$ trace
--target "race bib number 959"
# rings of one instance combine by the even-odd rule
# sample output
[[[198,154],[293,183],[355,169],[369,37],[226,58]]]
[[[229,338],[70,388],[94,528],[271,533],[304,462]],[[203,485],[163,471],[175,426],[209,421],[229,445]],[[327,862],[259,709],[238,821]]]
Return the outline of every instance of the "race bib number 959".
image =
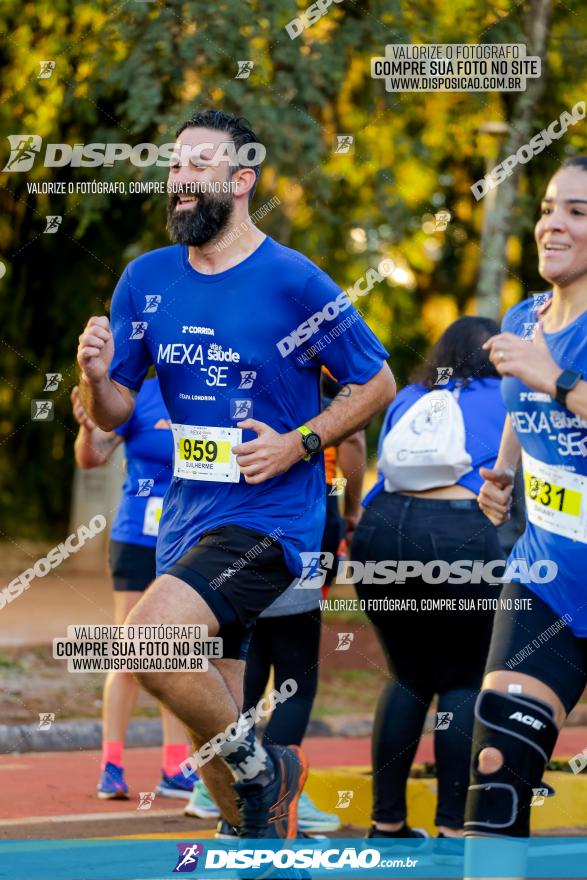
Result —
[[[231,448],[241,442],[242,430],[234,428],[222,428],[173,424],[172,429],[174,437],[174,476],[185,479],[227,482],[239,482],[240,473],[236,460],[236,456],[232,454]]]

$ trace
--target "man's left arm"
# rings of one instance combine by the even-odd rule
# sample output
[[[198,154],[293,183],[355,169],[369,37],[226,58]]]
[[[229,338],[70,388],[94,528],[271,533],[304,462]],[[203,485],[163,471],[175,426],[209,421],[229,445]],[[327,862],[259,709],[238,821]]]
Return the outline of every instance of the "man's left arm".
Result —
[[[386,408],[395,397],[396,386],[393,374],[384,362],[377,374],[363,384],[351,383],[344,385],[328,407],[319,414],[305,423],[307,428],[319,435],[322,447],[334,445],[364,426],[380,411]],[[256,431],[258,435],[256,439],[232,448],[237,457],[237,461],[247,483],[256,484],[283,473],[307,455],[300,432],[296,430],[280,434],[264,423],[251,419],[237,423],[239,428]]]
[[[336,445],[359,429],[364,428],[374,415],[388,406],[395,399],[396,385],[392,372],[385,362],[380,371],[363,385],[349,383],[344,385],[328,406],[316,416],[305,423],[308,428],[320,436],[322,447]]]

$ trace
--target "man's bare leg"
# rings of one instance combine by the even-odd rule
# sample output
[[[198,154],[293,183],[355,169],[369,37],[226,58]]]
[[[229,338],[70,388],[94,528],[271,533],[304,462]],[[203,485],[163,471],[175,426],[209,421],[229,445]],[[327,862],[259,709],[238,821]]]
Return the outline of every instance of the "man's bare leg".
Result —
[[[205,783],[217,804],[226,803],[232,803],[229,814],[222,807],[222,817],[236,828],[239,823],[239,816],[233,787],[234,779],[225,762],[217,756],[198,770]],[[217,669],[224,679],[239,713],[243,702],[243,690],[245,662],[231,658],[227,658],[213,662]],[[194,743],[195,750],[201,746],[203,742]]]
[[[141,685],[159,700],[187,726],[196,745],[203,744],[235,722],[241,711],[244,662],[226,660],[217,665],[210,663],[207,672],[140,672],[136,676]],[[204,601],[195,590],[176,577],[164,574],[152,584],[129,614],[126,623],[135,625],[182,624],[207,625],[209,637],[218,634],[218,621]],[[224,816],[231,824],[239,825],[239,817],[232,785],[234,780],[228,766],[217,756],[207,764],[203,775]],[[240,697],[238,706],[235,697]]]

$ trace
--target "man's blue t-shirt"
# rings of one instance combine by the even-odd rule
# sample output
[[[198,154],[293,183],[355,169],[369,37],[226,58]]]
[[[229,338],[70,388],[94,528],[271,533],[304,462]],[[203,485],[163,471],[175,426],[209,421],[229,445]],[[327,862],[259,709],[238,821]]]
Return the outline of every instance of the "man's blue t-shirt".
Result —
[[[534,458],[558,469],[587,477],[587,422],[560,405],[547,394],[536,391],[512,376],[502,380],[502,394],[516,435],[524,451]],[[508,563],[524,559],[528,566],[540,560],[552,560],[558,567],[557,577],[546,583],[530,582],[524,571],[511,579],[525,584],[557,613],[571,615],[570,629],[579,637],[587,637],[587,590],[585,586],[585,574],[587,570],[587,535],[583,532],[582,539],[574,540],[535,524],[527,519],[526,529],[513,547]],[[545,333],[546,342],[552,356],[561,369],[567,369],[587,375],[587,310],[566,328],[554,333]],[[531,339],[536,317],[536,299],[530,298],[511,308],[504,317],[501,330]],[[535,484],[538,498],[552,503],[546,510],[555,515],[559,506],[570,511],[567,521],[579,520],[587,502],[587,494],[583,494],[576,505],[567,507],[556,480],[556,471],[551,489]],[[541,569],[540,576],[546,576],[546,569]],[[567,502],[574,500],[567,494]]]
[[[111,531],[112,540],[155,547],[162,502],[172,477],[173,441],[168,414],[163,401],[157,377],[145,381],[137,395],[135,408],[129,420],[114,430],[124,439],[127,468],[127,474],[123,486],[121,499]]]
[[[323,363],[340,383],[364,384],[379,372],[388,354],[331,278],[304,256],[266,237],[255,251],[234,267],[216,274],[201,274],[190,265],[187,246],[175,245],[145,254],[128,265],[118,284],[112,301],[111,320],[116,349],[110,375],[116,382],[138,390],[150,364],[154,363],[171,421],[181,435],[175,448],[175,468],[187,468],[180,457],[196,456],[196,446],[181,439],[191,435],[189,426],[217,429],[235,428],[246,416],[265,423],[281,434],[293,430],[320,413],[320,371]],[[325,518],[324,468],[321,455],[308,462],[300,461],[284,474],[253,486],[240,477],[237,482],[211,481],[174,476],[166,497],[157,548],[158,573],[165,572],[197,543],[204,532],[227,524],[237,524],[279,539],[290,571],[297,576],[302,570],[300,551],[319,551]],[[242,443],[256,438],[256,431],[242,430]],[[302,326],[309,318],[318,330],[311,335]]]
[[[483,481],[479,474],[479,467],[492,468],[496,459],[503,429],[506,412],[500,396],[500,379],[489,377],[481,379],[474,379],[462,387],[458,400],[462,412],[465,429],[465,447],[471,458],[472,470],[457,481],[458,484],[478,494]],[[402,389],[389,407],[380,433],[378,449],[378,458],[380,457],[383,441],[391,429],[410,407],[430,390],[421,385],[413,384]],[[362,501],[365,506],[384,488],[384,476],[378,472],[378,481]],[[439,390],[454,390],[456,384],[452,379],[447,385],[439,386]]]

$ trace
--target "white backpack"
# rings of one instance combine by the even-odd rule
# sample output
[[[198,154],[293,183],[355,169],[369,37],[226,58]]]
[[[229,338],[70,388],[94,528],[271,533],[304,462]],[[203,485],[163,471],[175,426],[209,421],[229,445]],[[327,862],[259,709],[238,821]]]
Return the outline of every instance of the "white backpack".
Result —
[[[403,414],[384,439],[378,465],[385,478],[385,490],[390,492],[405,491],[418,491],[453,485],[465,474],[472,470],[471,457],[465,447],[465,427],[461,409],[457,401],[461,392],[458,386],[453,392],[439,389],[428,392],[421,397]]]

